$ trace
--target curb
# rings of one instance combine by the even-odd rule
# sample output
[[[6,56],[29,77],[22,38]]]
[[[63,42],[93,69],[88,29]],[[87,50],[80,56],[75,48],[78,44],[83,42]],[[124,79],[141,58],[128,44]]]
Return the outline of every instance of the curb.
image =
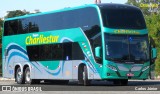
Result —
[[[7,81],[11,80],[11,81],[16,79],[12,78],[4,78],[0,77],[0,81],[4,80]]]

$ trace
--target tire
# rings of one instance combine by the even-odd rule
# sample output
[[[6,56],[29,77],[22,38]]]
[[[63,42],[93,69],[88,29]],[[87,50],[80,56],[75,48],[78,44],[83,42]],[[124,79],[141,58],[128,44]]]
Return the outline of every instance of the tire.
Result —
[[[25,82],[24,78],[24,74],[21,72],[21,68],[19,67],[16,71],[16,75],[15,79],[18,85],[19,84],[24,84]]]
[[[39,84],[40,82],[40,80],[35,79],[31,79],[30,76],[30,70],[28,66],[25,70],[25,83],[28,84]]]
[[[78,83],[79,85],[83,85],[84,81],[83,80],[83,73],[84,69],[83,68],[85,67],[80,67],[78,70],[78,81],[79,79]]]
[[[83,85],[85,86],[89,86],[90,84],[90,80],[88,80],[88,73],[87,68],[88,67],[84,66],[83,75]]]

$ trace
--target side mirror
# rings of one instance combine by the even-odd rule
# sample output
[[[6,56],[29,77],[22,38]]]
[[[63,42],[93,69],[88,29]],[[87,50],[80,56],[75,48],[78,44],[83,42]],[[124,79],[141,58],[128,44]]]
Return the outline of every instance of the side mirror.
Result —
[[[155,47],[156,47],[155,41],[154,41],[152,37],[150,37],[150,48],[149,46],[150,52],[150,65],[153,65],[155,62],[156,57],[157,59],[157,51]]]
[[[99,58],[101,57],[101,46],[100,48],[99,46],[95,48],[95,56]]]
[[[156,59],[157,57],[157,52],[156,48],[152,48],[151,53],[152,51],[152,56],[151,57],[152,59]]]

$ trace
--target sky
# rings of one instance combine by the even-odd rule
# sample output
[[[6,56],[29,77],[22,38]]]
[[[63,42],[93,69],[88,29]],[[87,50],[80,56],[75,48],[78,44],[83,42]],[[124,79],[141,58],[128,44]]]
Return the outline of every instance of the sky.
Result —
[[[68,7],[72,7],[88,4],[93,4],[94,2],[94,0],[1,0],[0,7],[0,18],[3,18],[6,14],[7,11],[20,10],[24,10],[24,9],[31,12],[34,12],[35,9],[39,9],[42,12],[51,11],[61,9]],[[102,3],[119,3],[123,4],[127,2],[127,0],[101,0]]]

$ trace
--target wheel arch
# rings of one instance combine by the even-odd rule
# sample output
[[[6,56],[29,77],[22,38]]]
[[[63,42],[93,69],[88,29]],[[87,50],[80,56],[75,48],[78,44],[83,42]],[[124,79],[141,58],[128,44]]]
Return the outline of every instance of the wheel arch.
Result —
[[[18,68],[20,67],[21,69],[21,66],[20,65],[16,65],[14,71],[14,79],[16,77],[16,73]]]
[[[23,68],[23,73],[25,73],[26,68],[29,67],[30,68],[28,64],[25,64]]]
[[[78,70],[78,79],[79,81],[82,75],[81,72],[81,70],[84,70],[84,66],[88,66],[86,64],[82,63],[80,65],[79,63]]]

